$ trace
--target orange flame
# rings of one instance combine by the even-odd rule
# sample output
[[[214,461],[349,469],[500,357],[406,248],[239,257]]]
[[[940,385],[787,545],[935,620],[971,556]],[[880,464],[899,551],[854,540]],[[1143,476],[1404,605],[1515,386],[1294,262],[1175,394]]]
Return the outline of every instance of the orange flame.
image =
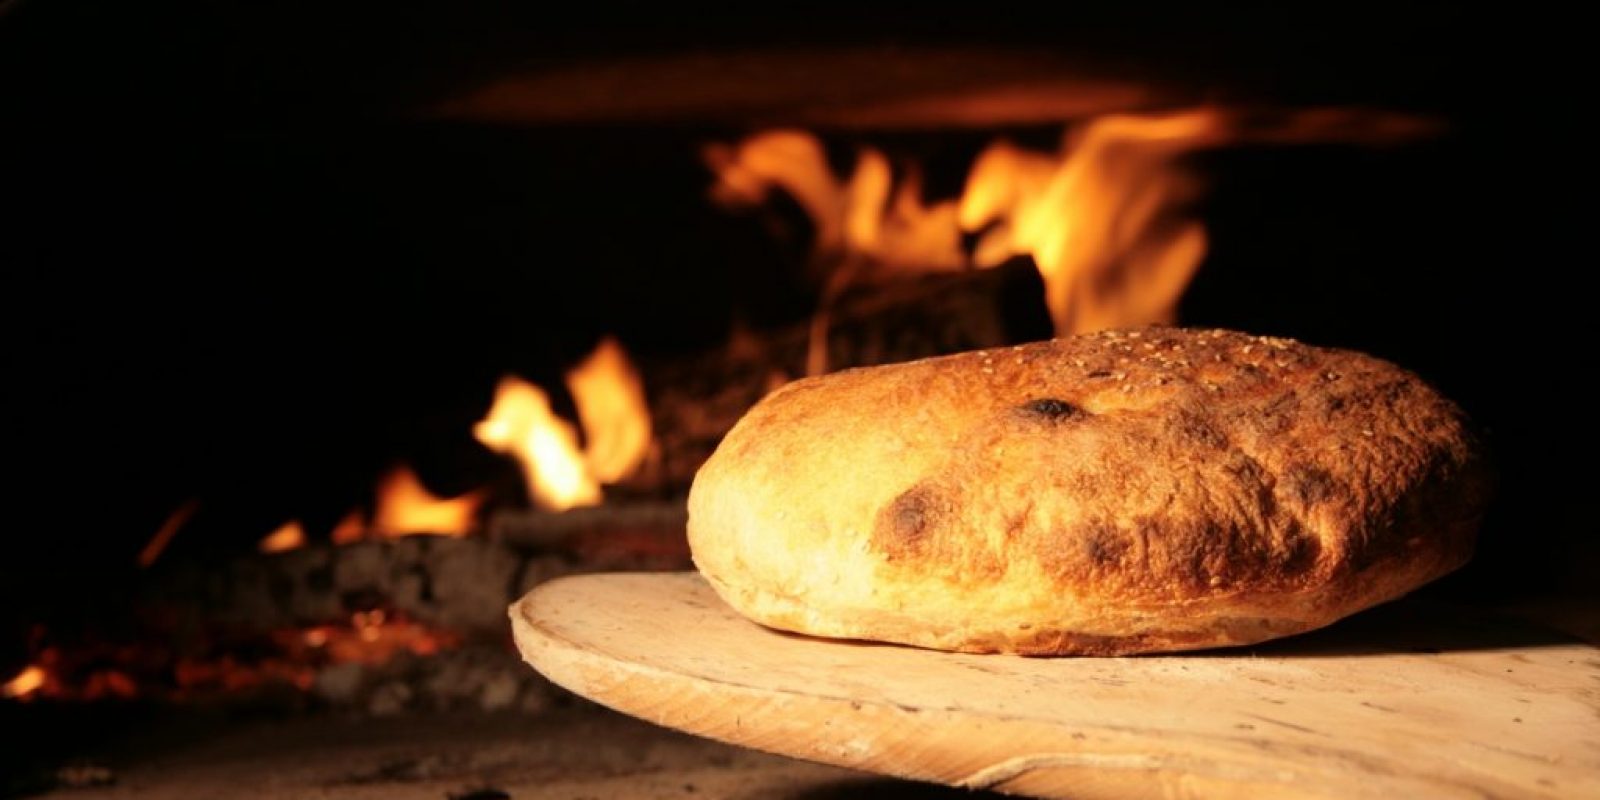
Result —
[[[330,540],[337,545],[351,544],[371,538],[396,538],[413,535],[465,536],[473,529],[477,512],[484,498],[482,492],[472,492],[453,498],[440,498],[429,492],[409,466],[400,465],[386,474],[378,484],[375,511],[369,524],[360,509],[353,509],[340,519],[330,532]],[[259,551],[265,553],[285,552],[306,546],[309,538],[300,520],[290,520],[257,543]]]
[[[192,499],[180,505],[166,518],[153,536],[141,550],[137,557],[137,562],[141,568],[151,567],[164,551],[174,537],[188,522],[199,509],[199,500]]]
[[[978,267],[992,267],[1015,255],[1032,255],[1045,283],[1047,304],[1058,336],[1126,325],[1171,322],[1179,300],[1206,251],[1204,227],[1176,213],[1197,194],[1198,186],[1174,162],[1181,155],[1221,142],[1228,129],[1220,113],[1204,109],[1163,116],[1112,115],[1094,120],[1075,136],[1067,139],[1056,157],[1029,153],[1003,143],[991,146],[976,161],[959,206],[959,221],[964,231],[988,230],[979,240],[973,259]]]
[[[48,676],[47,672],[39,665],[29,665],[18,674],[0,686],[0,696],[10,699],[16,699],[28,697],[45,686]]]
[[[587,447],[580,450],[575,428],[552,411],[547,394],[540,388],[510,375],[500,381],[490,413],[475,427],[474,434],[488,448],[514,456],[522,467],[530,495],[539,506],[556,511],[599,503],[602,498],[601,484],[621,481],[640,467],[651,447],[651,424],[642,381],[619,342],[609,337],[565,376],[587,439]]]
[[[651,423],[642,380],[619,343],[613,338],[607,337],[601,341],[593,352],[565,376],[587,439],[585,454],[590,475],[600,483],[614,483],[629,476],[640,466],[647,454],[651,441]]]
[[[553,412],[546,394],[538,386],[508,375],[499,383],[493,404],[486,418],[475,426],[474,433],[478,440],[491,449],[512,455],[521,464],[531,497],[542,507],[557,510],[600,503],[601,493],[598,483],[589,475],[572,426]]]
[[[360,541],[366,537],[367,531],[367,526],[363,515],[359,509],[352,509],[336,523],[330,534],[331,541],[335,544],[349,544]]]
[[[482,492],[472,492],[453,498],[441,498],[430,493],[411,469],[402,465],[393,470],[380,482],[376,506],[369,530],[381,538],[395,538],[408,535],[426,534],[463,537],[473,528],[476,513],[483,499]]]
[[[1171,113],[1106,115],[1069,130],[1058,153],[1037,153],[997,141],[978,156],[959,201],[924,202],[918,173],[910,171],[895,185],[887,156],[874,148],[862,148],[849,178],[832,175],[822,143],[808,133],[784,130],[757,134],[736,145],[710,144],[703,153],[716,178],[711,199],[726,208],[760,206],[774,188],[789,193],[810,218],[814,229],[813,260],[826,279],[811,338],[810,371],[823,369],[828,307],[847,284],[885,274],[994,267],[1013,256],[1031,255],[1044,280],[1048,307],[1058,336],[1118,326],[1168,322],[1207,249],[1202,224],[1186,216],[1184,207],[1198,195],[1199,185],[1183,168],[1181,157],[1199,150],[1248,141],[1282,144],[1341,141],[1375,146],[1433,135],[1438,126],[1426,119],[1367,109],[1235,110],[1201,108]],[[971,258],[962,251],[962,234],[979,236]]]
[[[734,146],[714,144],[706,148],[705,158],[719,178],[711,193],[714,201],[727,208],[753,207],[765,202],[771,189],[780,188],[794,198],[812,221],[815,233],[814,249],[823,259],[858,258],[882,264],[907,264],[923,270],[964,268],[954,202],[927,206],[922,204],[920,178],[913,172],[895,189],[890,161],[880,150],[863,148],[851,178],[841,181],[831,174],[824,149],[816,137],[802,131],[782,130],[757,134]]]
[[[262,539],[258,545],[259,551],[265,553],[277,553],[304,547],[307,541],[305,529],[298,520],[291,520]]]

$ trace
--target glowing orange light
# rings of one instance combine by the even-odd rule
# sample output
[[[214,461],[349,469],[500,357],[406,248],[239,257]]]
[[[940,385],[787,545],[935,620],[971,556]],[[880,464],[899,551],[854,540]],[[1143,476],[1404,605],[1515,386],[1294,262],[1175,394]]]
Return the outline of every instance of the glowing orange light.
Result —
[[[0,687],[0,696],[13,699],[27,697],[38,691],[45,685],[48,675],[44,669],[37,665],[30,665]]]
[[[1030,153],[1002,143],[989,147],[975,163],[959,207],[959,223],[965,231],[987,231],[977,242],[974,259],[978,267],[993,267],[1015,255],[1032,255],[1045,282],[1046,300],[1058,336],[1112,327],[1172,321],[1178,302],[1204,255],[1206,243],[1203,227],[1179,212],[1197,194],[1198,184],[1177,165],[1180,156],[1221,142],[1230,132],[1225,118],[1215,110],[1203,109],[1161,116],[1115,115],[1099,118],[1067,138],[1057,155]]]
[[[350,544],[360,541],[365,538],[368,528],[363,515],[359,509],[352,509],[336,523],[330,534],[331,541],[335,544]]]
[[[185,526],[199,508],[199,501],[191,499],[177,507],[164,521],[157,531],[138,554],[137,561],[140,567],[147,568],[153,565],[180,529]]]
[[[473,528],[477,511],[482,501],[482,493],[474,492],[454,498],[440,498],[428,491],[414,472],[405,466],[399,466],[386,475],[380,483],[370,530],[376,535],[388,538],[419,534],[465,536]]]
[[[521,463],[531,498],[542,507],[554,510],[597,504],[602,499],[599,484],[589,474],[573,427],[554,413],[543,390],[518,378],[508,376],[499,383],[493,404],[487,416],[475,426],[474,433],[477,439],[491,449],[512,455]]]
[[[829,305],[846,285],[890,274],[994,267],[1015,256],[1031,256],[1045,282],[1045,301],[1058,335],[1172,321],[1179,300],[1206,253],[1207,234],[1187,209],[1200,190],[1183,159],[1195,151],[1243,142],[1388,144],[1434,134],[1438,125],[1418,117],[1363,109],[1244,110],[1204,107],[1169,113],[1104,115],[1069,129],[1056,153],[1040,153],[997,141],[984,150],[973,165],[960,200],[929,203],[922,198],[920,175],[909,169],[896,182],[887,156],[872,147],[861,147],[849,177],[834,176],[821,141],[806,132],[782,130],[756,134],[735,145],[713,144],[703,154],[717,179],[710,196],[727,209],[762,205],[774,189],[788,193],[808,216],[815,232],[812,257],[820,277],[822,302],[813,319],[807,363],[811,373],[825,370]],[[970,258],[962,245],[963,235],[978,237]]]
[[[264,553],[276,553],[304,547],[308,541],[304,528],[298,520],[291,520],[264,537],[258,544],[258,549]]]
[[[586,437],[585,460],[590,476],[600,483],[614,483],[627,477],[638,468],[646,456],[651,442],[651,422],[642,380],[620,344],[614,338],[606,337],[585,360],[567,373],[566,378]]]
[[[602,498],[601,484],[619,482],[637,470],[651,449],[651,423],[642,380],[620,344],[609,336],[587,357],[565,375],[587,439],[587,448],[580,448],[575,427],[552,411],[547,394],[541,388],[511,375],[500,381],[491,409],[473,430],[477,439],[491,449],[513,456],[522,468],[530,495],[539,506],[553,511],[598,504]]]

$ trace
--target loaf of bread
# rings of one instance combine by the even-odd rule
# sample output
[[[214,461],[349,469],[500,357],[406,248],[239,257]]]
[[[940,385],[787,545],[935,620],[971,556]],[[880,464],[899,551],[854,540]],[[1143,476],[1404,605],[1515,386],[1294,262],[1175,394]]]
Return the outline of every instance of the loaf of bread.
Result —
[[[730,606],[766,626],[818,636],[884,641],[962,652],[1107,655],[1244,645],[1316,628],[1403,594],[1458,567],[1468,560],[1489,489],[1485,465],[1460,409],[1413,374],[1364,354],[1227,331],[1150,328],[1116,331],[833,374],[794,382],[766,397],[735,426],[696,477],[689,500],[689,541],[698,568]]]

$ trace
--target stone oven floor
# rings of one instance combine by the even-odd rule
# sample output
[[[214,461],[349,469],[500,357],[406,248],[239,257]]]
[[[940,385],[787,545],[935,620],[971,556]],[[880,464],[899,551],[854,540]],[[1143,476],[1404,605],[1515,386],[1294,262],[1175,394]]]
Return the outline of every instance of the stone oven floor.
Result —
[[[168,719],[75,756],[49,777],[58,786],[37,796],[78,800],[213,797],[312,800],[321,798],[450,800],[662,798],[961,798],[975,800],[986,795],[896,780],[741,749],[664,729],[585,703],[537,714],[467,712],[371,718],[306,717],[275,720]]]

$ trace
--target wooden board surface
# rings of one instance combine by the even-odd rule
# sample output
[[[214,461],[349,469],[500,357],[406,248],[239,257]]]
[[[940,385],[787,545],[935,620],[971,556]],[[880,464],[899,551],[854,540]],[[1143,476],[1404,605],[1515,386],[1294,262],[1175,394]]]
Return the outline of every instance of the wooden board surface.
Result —
[[[1214,797],[1600,797],[1600,649],[1542,629],[1405,602],[1366,613],[1320,632],[1250,649],[1157,657],[1036,659],[952,654],[887,645],[814,639],[764,629],[735,614],[695,573],[594,575],[559,579],[535,590],[511,609],[518,646],[529,663],[556,683],[610,707],[665,726],[774,753],[921,780],[1042,797],[1079,798]]]

